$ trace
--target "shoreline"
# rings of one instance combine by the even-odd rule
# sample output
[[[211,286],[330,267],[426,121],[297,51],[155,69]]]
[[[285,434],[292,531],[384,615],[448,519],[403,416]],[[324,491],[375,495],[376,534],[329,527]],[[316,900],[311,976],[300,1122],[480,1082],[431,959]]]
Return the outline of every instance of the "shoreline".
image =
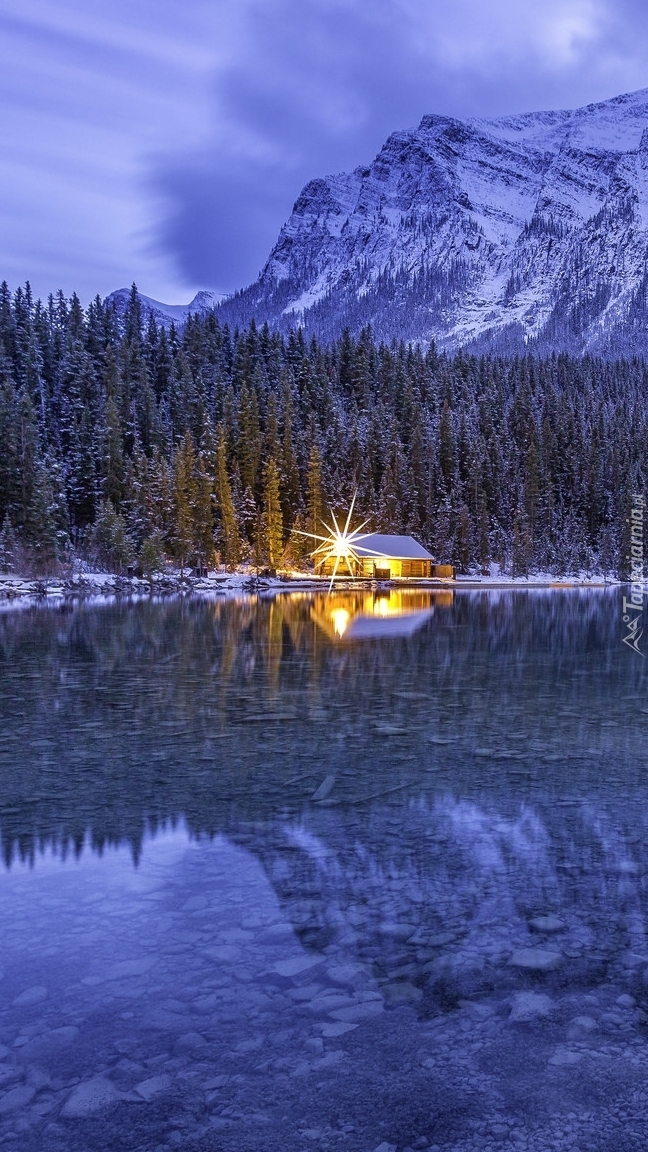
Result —
[[[65,577],[21,577],[13,575],[0,575],[0,611],[19,606],[99,603],[182,597],[197,598],[216,596],[227,598],[244,595],[274,595],[295,592],[327,592],[329,587],[329,580],[295,572],[281,576],[258,577],[249,573],[212,573],[206,577],[167,575],[149,581],[143,578],[120,576],[103,572],[87,572]],[[339,593],[377,590],[470,591],[608,589],[626,586],[628,581],[606,580],[601,576],[584,576],[558,577],[546,572],[528,577],[507,577],[498,573],[488,576],[469,576],[444,579],[375,581],[344,578],[336,581],[335,591]]]

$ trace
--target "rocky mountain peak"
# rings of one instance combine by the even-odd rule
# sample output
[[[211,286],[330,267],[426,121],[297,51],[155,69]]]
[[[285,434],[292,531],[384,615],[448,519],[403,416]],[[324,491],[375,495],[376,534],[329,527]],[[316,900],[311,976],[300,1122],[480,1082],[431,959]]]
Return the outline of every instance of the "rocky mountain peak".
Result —
[[[370,322],[378,338],[416,340],[449,348],[566,350],[611,355],[648,351],[646,300],[648,239],[648,89],[570,111],[550,111],[495,118],[462,119],[425,114],[417,128],[392,133],[372,163],[349,172],[310,181],[301,192],[256,283],[217,306],[222,319],[242,324],[253,317],[284,329],[299,325],[325,339],[336,335],[346,326],[357,331]]]

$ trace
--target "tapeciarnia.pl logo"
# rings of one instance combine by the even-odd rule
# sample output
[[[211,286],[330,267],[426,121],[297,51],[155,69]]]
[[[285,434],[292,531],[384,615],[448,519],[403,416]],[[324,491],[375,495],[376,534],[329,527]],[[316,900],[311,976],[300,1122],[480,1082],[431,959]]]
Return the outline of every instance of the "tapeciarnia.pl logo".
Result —
[[[623,643],[643,657],[645,657],[639,645],[643,632],[643,619],[644,597],[648,595],[648,582],[644,578],[644,519],[645,499],[639,494],[634,494],[630,517],[630,554],[627,558],[631,560],[630,569],[631,582],[630,598],[623,596],[623,621],[627,629],[627,635],[623,637]]]

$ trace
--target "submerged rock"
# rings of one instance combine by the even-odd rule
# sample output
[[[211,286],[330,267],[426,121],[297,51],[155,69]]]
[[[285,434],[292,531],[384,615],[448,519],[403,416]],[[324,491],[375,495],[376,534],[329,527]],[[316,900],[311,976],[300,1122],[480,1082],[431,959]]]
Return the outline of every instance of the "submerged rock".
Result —
[[[202,1035],[194,1031],[190,1031],[179,1037],[174,1046],[174,1054],[178,1055],[191,1053],[206,1046],[206,1041]]]
[[[545,934],[555,934],[565,931],[567,926],[562,920],[553,914],[549,914],[533,918],[529,923],[530,928],[534,931]]]
[[[562,963],[563,957],[561,953],[540,948],[531,947],[520,949],[514,952],[508,963],[513,966],[531,971],[546,972],[554,970]]]
[[[46,1032],[23,1045],[18,1052],[18,1058],[22,1063],[47,1064],[58,1057],[59,1053],[64,1049],[75,1043],[79,1034],[79,1027],[68,1025]]]
[[[574,1018],[571,1022],[568,1034],[570,1038],[575,1038],[581,1035],[590,1033],[598,1029],[597,1021],[593,1017],[586,1015],[582,1015]]]
[[[35,1088],[29,1085],[20,1085],[11,1089],[0,1098],[0,1117],[23,1108],[30,1103],[36,1093]]]
[[[509,1017],[510,1022],[527,1022],[536,1019],[549,1017],[553,1009],[553,1004],[549,995],[526,991],[515,993],[513,997],[511,1011]]]
[[[549,1060],[548,1063],[553,1066],[559,1066],[572,1065],[578,1063],[582,1058],[582,1053],[559,1048]]]
[[[14,1007],[28,1007],[41,1002],[47,998],[48,993],[46,987],[38,985],[30,988],[26,990],[15,998],[12,1003]]]
[[[410,982],[406,981],[395,981],[382,986],[382,991],[387,1002],[392,1004],[409,1003],[417,1003],[422,999],[423,995],[422,990]]]
[[[161,1074],[138,1083],[134,1090],[143,1100],[147,1102],[160,1093],[166,1091],[170,1086],[172,1082],[171,1077],[167,1074]]]
[[[273,967],[275,972],[279,975],[288,978],[296,976],[309,969],[322,963],[323,957],[304,954],[289,959],[276,962]]]
[[[116,1102],[121,1097],[112,1082],[104,1076],[97,1076],[76,1086],[68,1098],[61,1111],[61,1116],[69,1118],[78,1118],[90,1115]]]

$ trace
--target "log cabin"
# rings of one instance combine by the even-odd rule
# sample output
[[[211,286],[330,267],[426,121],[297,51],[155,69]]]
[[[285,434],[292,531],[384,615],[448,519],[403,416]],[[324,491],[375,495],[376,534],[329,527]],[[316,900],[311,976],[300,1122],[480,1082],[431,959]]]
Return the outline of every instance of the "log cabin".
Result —
[[[337,571],[341,575],[350,568],[354,576],[382,580],[406,578],[417,579],[428,578],[434,575],[434,557],[411,536],[370,533],[353,540],[345,550],[344,565],[339,564],[340,556],[334,554],[326,556],[317,569],[323,575],[332,575],[337,560]]]

